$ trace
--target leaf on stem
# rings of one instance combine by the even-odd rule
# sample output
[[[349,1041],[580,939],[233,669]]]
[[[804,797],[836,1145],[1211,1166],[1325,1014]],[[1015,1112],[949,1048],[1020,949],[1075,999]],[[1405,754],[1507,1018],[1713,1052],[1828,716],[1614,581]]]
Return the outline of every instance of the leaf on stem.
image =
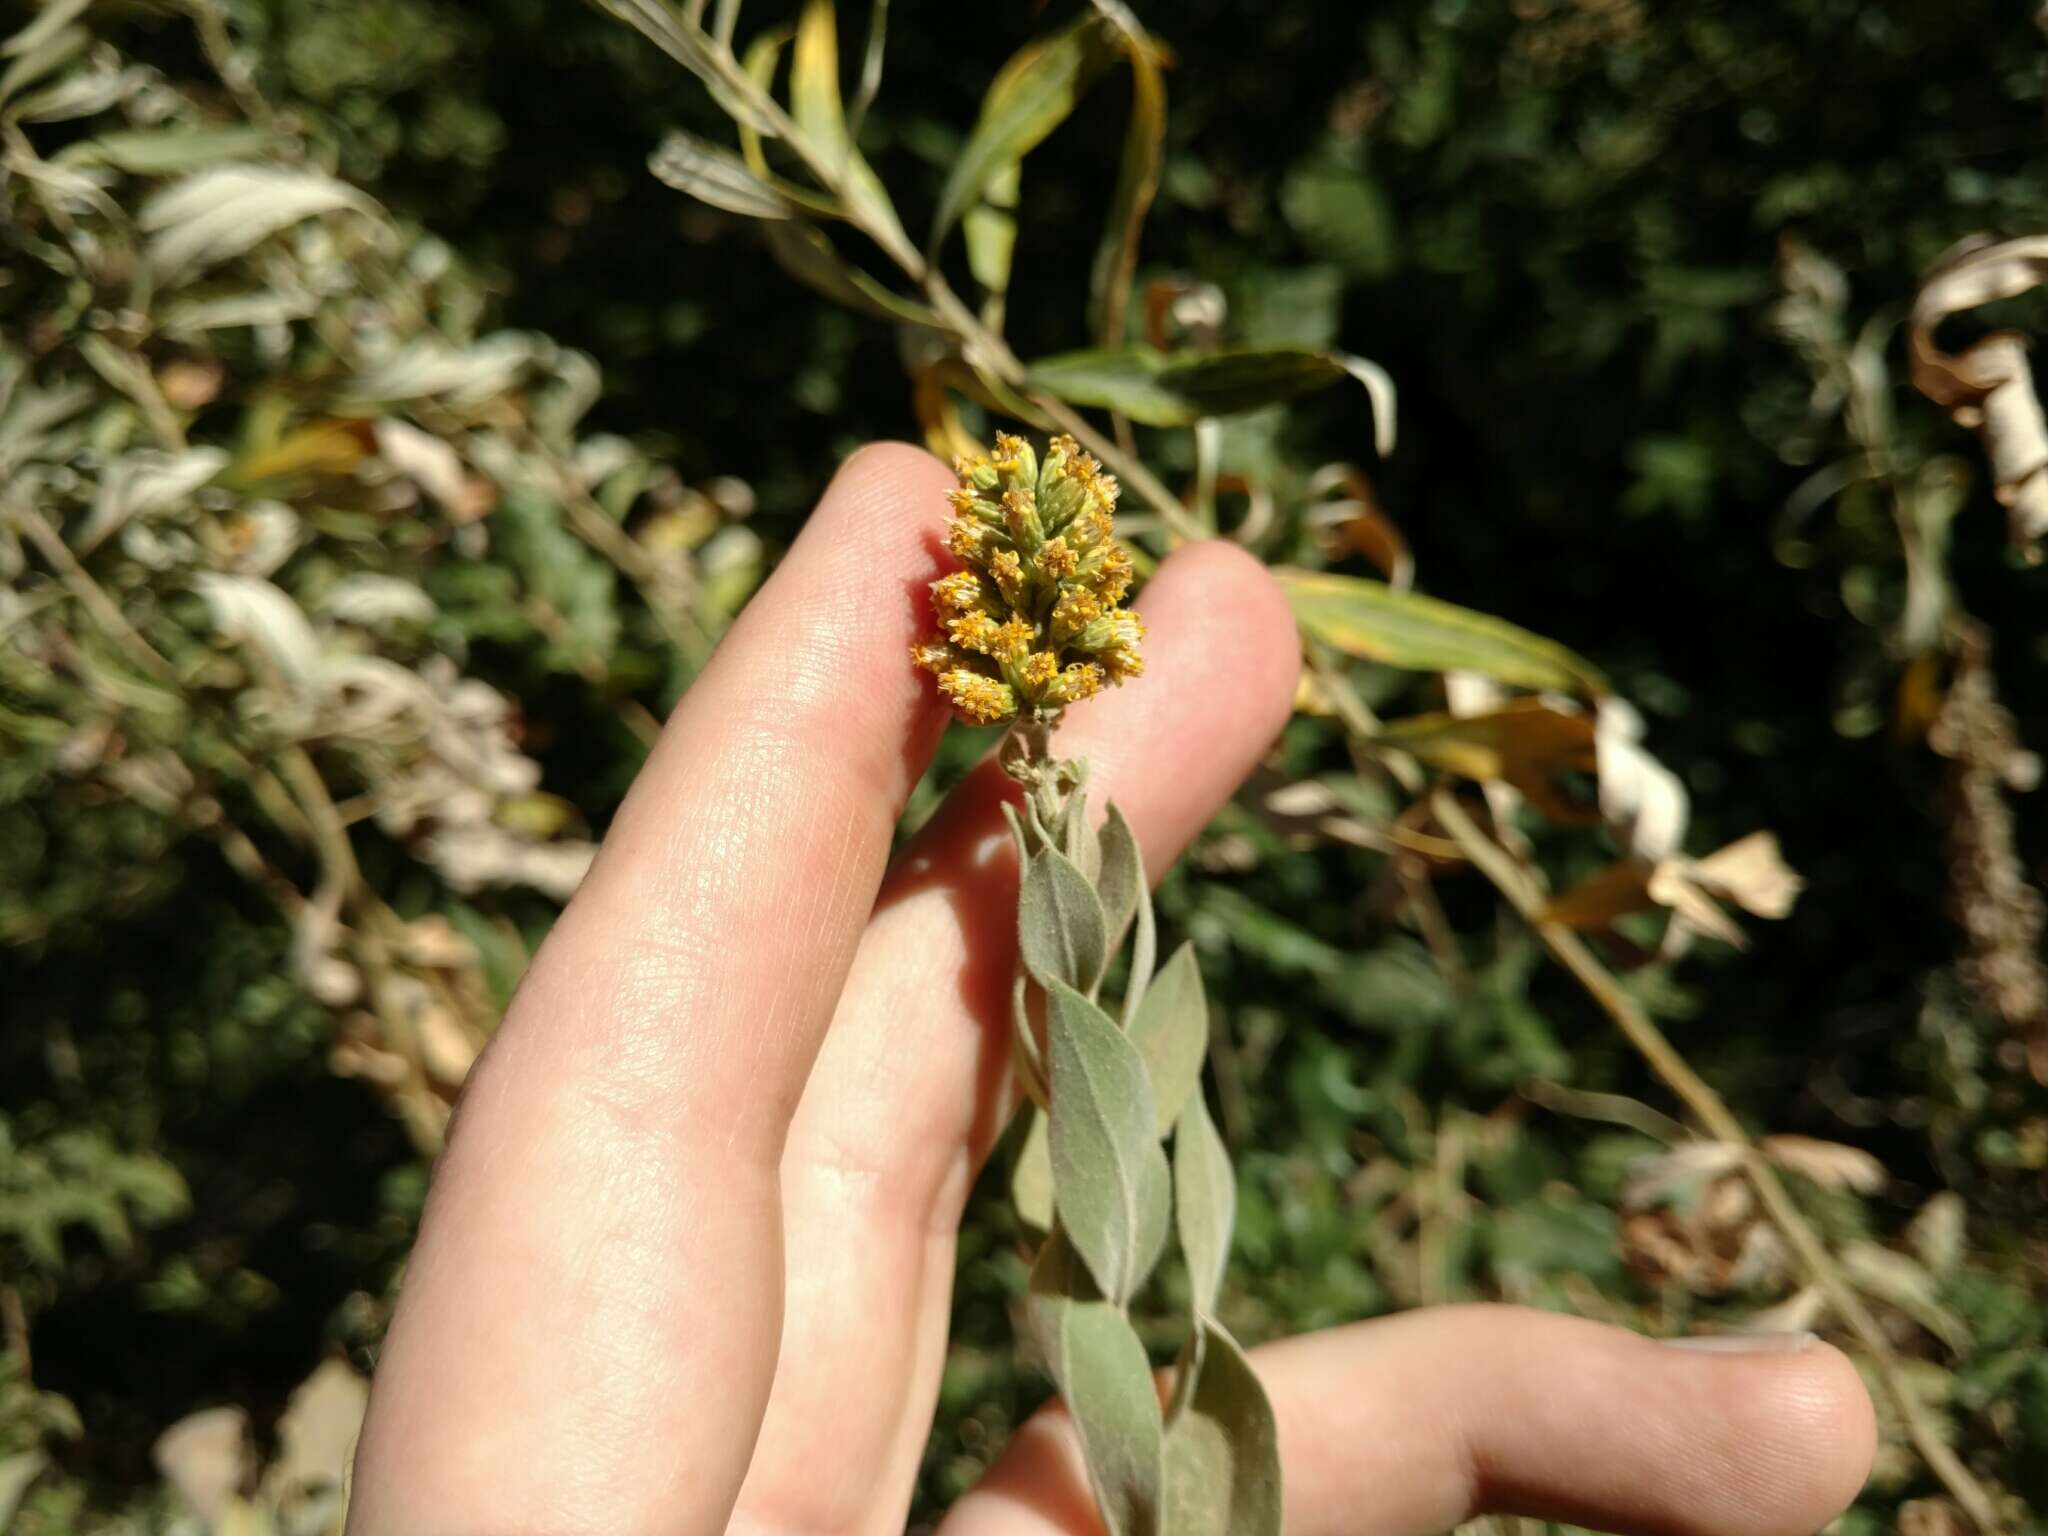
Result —
[[[1107,948],[1112,955],[1120,948],[1145,888],[1146,878],[1142,856],[1134,833],[1119,807],[1111,802],[1099,834],[1100,870],[1096,885],[1107,919]],[[1133,977],[1135,986],[1145,984]]]
[[[1164,1435],[1159,1399],[1144,1346],[1122,1312],[1099,1294],[1063,1233],[1053,1233],[1033,1266],[1027,1303],[1027,1320],[1049,1371],[1060,1388],[1077,1429],[1097,1507],[1111,1536],[1157,1536],[1161,1529]]]
[[[1051,37],[1033,41],[1013,55],[996,76],[984,98],[980,115],[942,190],[927,249],[935,250],[970,207],[986,199],[990,185],[1007,173],[1069,115],[1082,94],[1114,56],[1115,42],[1105,21],[1090,15]]]
[[[1136,267],[1141,230],[1157,191],[1162,166],[1167,104],[1163,74],[1164,52],[1120,4],[1107,12],[1132,73],[1132,102],[1119,174],[1103,236],[1092,267],[1090,289],[1091,329],[1101,346],[1118,347],[1123,341],[1129,290]]]
[[[1194,1391],[1165,1438],[1165,1525],[1174,1536],[1276,1536],[1281,1527],[1281,1476],[1275,1419],[1261,1382],[1236,1341],[1219,1325],[1206,1318],[1201,1321],[1203,1366]]]
[[[1026,385],[1074,404],[1114,410],[1141,424],[1159,427],[1185,427],[1207,418],[1237,414],[1296,399],[1349,379],[1363,383],[1373,404],[1376,448],[1384,457],[1394,446],[1394,395],[1385,371],[1360,358],[1303,347],[1244,348],[1168,354],[1146,346],[1082,350],[1043,358],[1030,365]]]
[[[1175,1125],[1173,1166],[1177,1232],[1188,1269],[1194,1310],[1199,1318],[1213,1315],[1229,1257],[1236,1202],[1235,1180],[1228,1153],[1199,1091],[1190,1096]]]
[[[792,57],[791,88],[792,115],[803,134],[823,155],[857,224],[876,232],[885,248],[907,249],[909,244],[882,182],[860,153],[847,126],[841,102],[836,17],[832,0],[808,0],[798,25]]]
[[[671,130],[648,160],[649,169],[662,183],[725,211],[766,220],[786,220],[795,216],[796,209],[791,198],[755,173],[740,156],[683,130]]]
[[[1287,593],[1298,623],[1313,637],[1346,656],[1408,670],[1477,672],[1508,684],[1596,698],[1606,693],[1606,681],[1596,669],[1565,647],[1495,617],[1369,579],[1324,572],[1284,569],[1275,572]]]
[[[1048,847],[1032,859],[1021,880],[1019,902],[1019,941],[1021,954],[1032,977],[1049,990],[1057,982],[1091,994],[1101,977],[1107,958],[1107,920],[1101,902],[1085,873],[1058,848]]]
[[[1056,1211],[1061,1223],[1103,1294],[1121,1306],[1147,1278],[1164,1245],[1170,1214],[1170,1175],[1157,1134],[1153,1095],[1143,1060],[1134,1044],[1104,1012],[1072,988],[1055,980],[1048,988],[1047,1033],[1051,1102],[1049,1139]]]
[[[1131,1023],[1130,1036],[1144,1061],[1154,1096],[1157,1134],[1162,1136],[1172,1129],[1198,1083],[1209,1044],[1209,1022],[1201,974],[1192,943],[1183,943],[1153,979]]]

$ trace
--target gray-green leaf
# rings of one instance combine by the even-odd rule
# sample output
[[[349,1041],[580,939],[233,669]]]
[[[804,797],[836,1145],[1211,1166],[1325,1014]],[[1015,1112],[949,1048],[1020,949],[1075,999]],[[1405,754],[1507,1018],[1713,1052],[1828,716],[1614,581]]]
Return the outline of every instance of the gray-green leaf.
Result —
[[[1165,1523],[1172,1536],[1276,1536],[1281,1527],[1281,1477],[1275,1420],[1261,1383],[1235,1340],[1216,1323],[1204,1319],[1203,1368],[1194,1393],[1167,1433],[1165,1447]]]
[[[793,216],[793,204],[781,192],[755,175],[738,155],[682,130],[670,131],[648,161],[650,171],[665,184],[724,211],[767,220],[784,220]]]
[[[1048,1118],[1034,1106],[1027,1106],[1028,1126],[1011,1178],[1011,1195],[1016,1214],[1025,1225],[1039,1232],[1051,1231],[1054,1217],[1053,1176],[1051,1161]]]
[[[1145,870],[1135,834],[1118,806],[1111,802],[1099,835],[1100,865],[1096,886],[1107,918],[1107,946],[1112,955],[1119,948],[1136,911],[1140,895],[1145,889]]]
[[[1170,1174],[1157,1137],[1153,1096],[1139,1051],[1108,1015],[1072,988],[1056,980],[1048,988],[1047,1030],[1051,1102],[1049,1139],[1056,1211],[1074,1246],[1103,1294],[1121,1305],[1146,1279],[1163,1248],[1170,1214]]]
[[[1180,1242],[1188,1268],[1194,1309],[1199,1317],[1213,1314],[1229,1257],[1236,1198],[1234,1176],[1228,1153],[1198,1091],[1189,1099],[1178,1120],[1174,1140],[1174,1172],[1176,1220]]]
[[[1193,944],[1185,942],[1159,971],[1148,988],[1131,1024],[1130,1036],[1144,1060],[1154,1097],[1158,1135],[1163,1136],[1172,1128],[1197,1085],[1210,1040],[1205,994]]]
[[[1100,979],[1107,957],[1107,923],[1102,905],[1085,873],[1058,848],[1048,847],[1032,859],[1021,881],[1019,901],[1019,947],[1029,973],[1044,987],[1061,981],[1083,992],[1092,992]]]
[[[1144,1346],[1121,1311],[1097,1295],[1062,1234],[1050,1236],[1032,1271],[1026,1315],[1047,1367],[1061,1390],[1078,1431],[1096,1504],[1111,1536],[1157,1536],[1161,1529],[1164,1436],[1159,1400]]]

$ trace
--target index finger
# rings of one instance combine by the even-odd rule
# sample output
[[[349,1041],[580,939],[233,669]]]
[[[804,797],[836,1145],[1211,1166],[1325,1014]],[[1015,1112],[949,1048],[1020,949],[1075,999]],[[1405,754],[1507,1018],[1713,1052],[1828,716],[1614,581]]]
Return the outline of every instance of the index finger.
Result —
[[[894,823],[943,726],[943,710],[907,658],[928,618],[924,586],[936,572],[945,468],[921,450],[885,444],[850,458],[774,577],[748,607],[670,721],[617,817],[591,873],[539,954],[498,1035],[473,1073],[421,1227],[362,1433],[352,1530],[721,1529],[747,1464],[775,1361],[783,1284],[777,1166],[785,1133],[884,872]]]

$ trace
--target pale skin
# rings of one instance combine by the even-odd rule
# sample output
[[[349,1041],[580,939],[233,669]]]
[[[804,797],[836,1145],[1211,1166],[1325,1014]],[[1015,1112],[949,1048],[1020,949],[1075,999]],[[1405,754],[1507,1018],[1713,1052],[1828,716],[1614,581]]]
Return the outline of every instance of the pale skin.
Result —
[[[901,1532],[944,1363],[956,1232],[971,1183],[1015,1104],[1005,1035],[1016,874],[999,810],[1007,782],[986,763],[891,868],[891,830],[944,725],[944,709],[907,654],[931,623],[922,587],[947,565],[938,544],[949,472],[920,449],[880,444],[843,465],[804,532],[673,715],[584,884],[536,960],[458,1109],[376,1377],[352,1486],[351,1536],[799,1536]],[[1289,1536],[1426,1536],[1484,1511],[1533,1514],[1647,1536],[1799,1536],[1844,1509],[1868,1474],[1873,1413],[1850,1362],[1827,1344],[1799,1339],[1744,1353],[1686,1351],[1587,1321],[1506,1307],[1424,1309],[1255,1351],[1279,1420]],[[1077,707],[1055,740],[1130,817],[1157,878],[1248,772],[1288,717],[1298,646],[1284,600],[1254,560],[1214,543],[1172,555],[1137,601],[1151,628],[1144,679]],[[942,1527],[947,1536],[1090,1536],[1098,1530],[1067,1421],[1053,1403],[1028,1424]]]

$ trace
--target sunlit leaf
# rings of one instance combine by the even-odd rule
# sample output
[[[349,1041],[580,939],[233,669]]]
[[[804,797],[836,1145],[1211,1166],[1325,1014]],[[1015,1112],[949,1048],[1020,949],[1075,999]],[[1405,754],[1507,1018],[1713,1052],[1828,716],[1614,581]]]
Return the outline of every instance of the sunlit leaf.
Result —
[[[146,201],[137,216],[137,226],[151,236],[147,256],[161,278],[167,280],[200,270],[246,252],[268,236],[310,217],[344,210],[372,214],[376,205],[358,190],[318,172],[292,167],[236,162],[198,171],[175,182]]]
[[[1158,1139],[1152,1095],[1144,1063],[1135,1046],[1110,1017],[1069,986],[1056,982],[1048,988],[1047,1041],[1051,1088],[1050,1147],[1056,1211],[1063,1226],[1105,1297],[1124,1303],[1149,1274],[1165,1242],[1170,1214],[1170,1176]]]
[[[147,129],[110,132],[68,147],[54,158],[63,165],[105,164],[135,175],[161,175],[191,170],[220,161],[247,157],[259,153],[265,146],[266,134],[245,125],[215,128]]]
[[[1345,656],[1414,671],[1474,671],[1515,686],[1598,697],[1605,693],[1606,681],[1591,665],[1562,646],[1500,619],[1413,592],[1397,592],[1379,581],[1330,573],[1283,569],[1277,572],[1302,629]]]
[[[1167,104],[1160,50],[1129,12],[1119,5],[1109,13],[1132,75],[1132,99],[1119,174],[1103,235],[1091,271],[1090,296],[1092,331],[1100,345],[1113,348],[1122,345],[1130,287],[1136,268],[1141,232],[1158,187],[1163,154]]]
[[[792,56],[791,89],[793,116],[804,135],[825,157],[831,177],[842,185],[847,202],[863,225],[893,235],[900,246],[909,245],[883,184],[855,146],[842,109],[836,17],[832,0],[808,0],[797,28]]]

